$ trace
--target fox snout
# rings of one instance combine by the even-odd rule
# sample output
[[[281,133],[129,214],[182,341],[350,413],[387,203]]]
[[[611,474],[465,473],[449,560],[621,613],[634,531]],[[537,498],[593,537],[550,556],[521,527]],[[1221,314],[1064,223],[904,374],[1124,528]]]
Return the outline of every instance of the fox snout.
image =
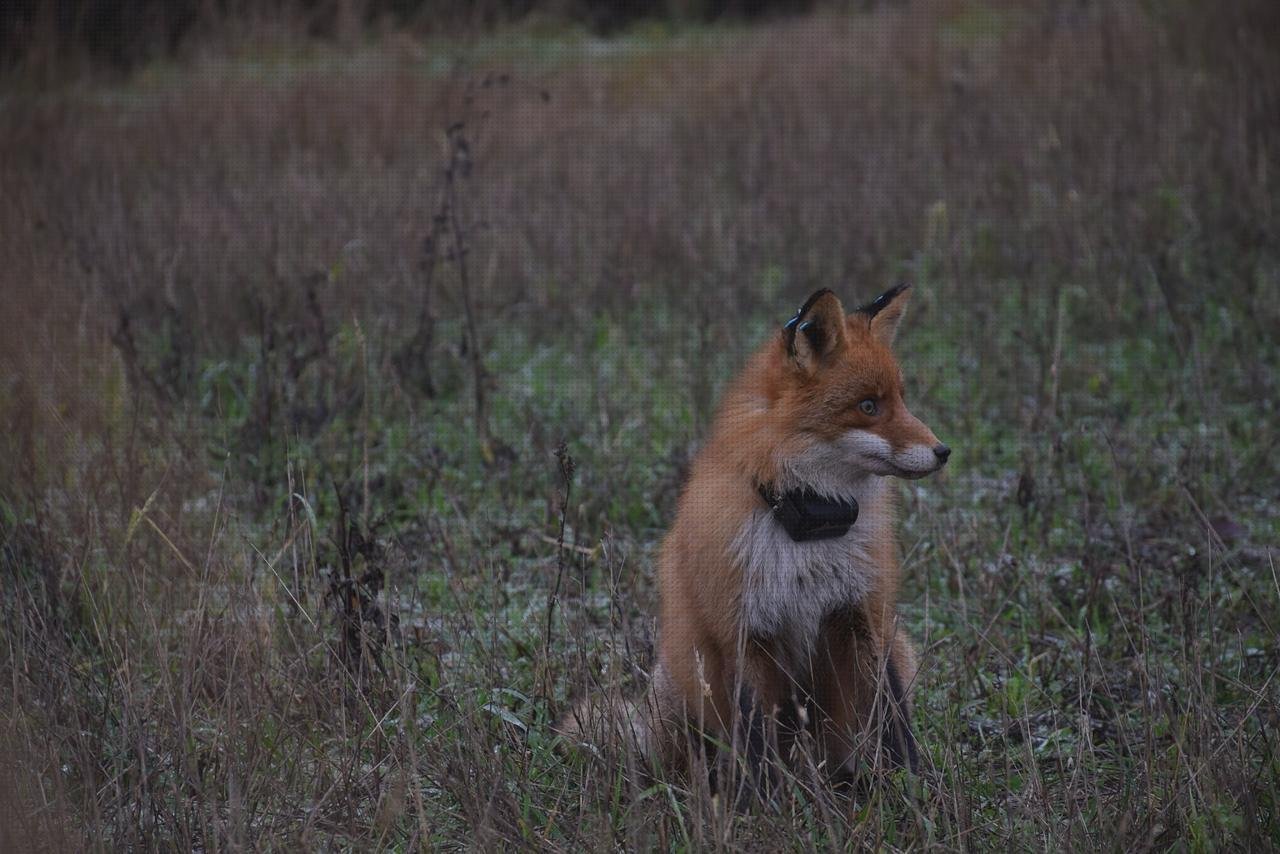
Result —
[[[892,443],[889,461],[896,470],[893,474],[910,479],[920,478],[936,472],[944,466],[950,457],[951,449],[939,440],[927,426],[903,407],[899,412],[897,420],[901,422],[894,431],[899,442]]]
[[[910,479],[920,478],[939,471],[946,463],[952,451],[947,445],[937,442],[931,446],[923,444],[911,446],[903,451],[892,455],[890,461],[897,470],[894,474]]]

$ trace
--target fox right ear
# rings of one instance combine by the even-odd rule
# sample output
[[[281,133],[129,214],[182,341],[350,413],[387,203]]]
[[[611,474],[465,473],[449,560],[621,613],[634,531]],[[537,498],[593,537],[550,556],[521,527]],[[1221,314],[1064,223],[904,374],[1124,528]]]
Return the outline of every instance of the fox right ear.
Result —
[[[874,300],[858,308],[854,313],[865,318],[872,333],[886,346],[891,346],[905,311],[908,301],[910,285],[903,283],[892,288],[879,296]]]
[[[802,370],[808,372],[813,370],[821,360],[843,347],[846,341],[844,308],[831,289],[823,289],[813,293],[796,314],[783,328],[783,336],[788,354]]]

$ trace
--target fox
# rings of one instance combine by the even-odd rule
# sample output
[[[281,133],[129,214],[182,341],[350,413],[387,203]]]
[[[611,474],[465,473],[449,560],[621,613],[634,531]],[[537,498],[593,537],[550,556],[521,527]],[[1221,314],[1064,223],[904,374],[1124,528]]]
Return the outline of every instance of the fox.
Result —
[[[788,322],[759,348],[724,394],[705,443],[696,455],[657,560],[659,604],[656,664],[644,695],[624,702],[588,695],[556,724],[558,733],[577,744],[623,741],[629,751],[669,767],[686,766],[694,744],[729,746],[757,788],[768,785],[767,765],[808,732],[822,768],[835,779],[855,779],[869,768],[919,768],[919,749],[912,730],[910,694],[918,672],[917,653],[896,615],[901,565],[896,535],[897,499],[890,478],[919,479],[943,469],[951,451],[906,405],[902,372],[891,347],[907,306],[910,286],[902,283],[849,313],[830,288],[814,292]]]

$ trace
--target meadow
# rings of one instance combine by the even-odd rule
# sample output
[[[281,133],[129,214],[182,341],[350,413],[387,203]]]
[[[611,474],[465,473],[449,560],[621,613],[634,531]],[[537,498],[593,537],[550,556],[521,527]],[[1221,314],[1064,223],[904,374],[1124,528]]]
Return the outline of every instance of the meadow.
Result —
[[[607,36],[537,21],[464,38],[372,32],[340,44],[260,30],[118,72],[51,81],[14,70],[0,80],[0,744],[0,848],[183,850],[359,849],[426,850],[1268,849],[1280,845],[1280,410],[1280,8],[1273,4],[937,2],[830,10],[748,24],[638,24]],[[901,280],[916,288],[898,345],[912,408],[955,452],[940,476],[902,484],[903,621],[923,651],[914,716],[924,764],[853,798],[797,774],[773,802],[736,814],[699,775],[645,775],[618,756],[561,752],[549,724],[584,690],[633,692],[652,666],[655,552],[723,385],[816,287],[832,287],[852,306]]]

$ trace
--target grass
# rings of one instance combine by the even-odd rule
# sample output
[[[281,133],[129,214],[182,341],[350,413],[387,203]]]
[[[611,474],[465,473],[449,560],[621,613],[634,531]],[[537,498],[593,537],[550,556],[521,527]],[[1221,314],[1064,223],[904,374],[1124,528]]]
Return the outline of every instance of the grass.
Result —
[[[13,92],[0,111],[0,257],[12,333],[2,345],[0,505],[2,729],[14,772],[0,781],[7,811],[0,847],[33,838],[51,848],[784,848],[1267,848],[1279,842],[1277,736],[1277,392],[1280,285],[1276,208],[1280,59],[1260,34],[1276,20],[1266,3],[1222,12],[933,6],[814,17],[689,36],[627,35],[627,51],[539,60],[495,39],[439,76],[432,55],[370,43],[371,64],[329,46],[306,71],[257,82],[253,57],[190,60],[120,83]],[[632,691],[652,662],[655,551],[718,394],[747,354],[821,284],[853,303],[908,275],[918,290],[899,343],[912,407],[956,452],[941,476],[903,485],[904,620],[923,651],[915,717],[925,768],[851,800],[797,777],[777,803],[745,816],[728,812],[699,776],[644,778],[615,757],[563,756],[548,726],[582,689]]]

